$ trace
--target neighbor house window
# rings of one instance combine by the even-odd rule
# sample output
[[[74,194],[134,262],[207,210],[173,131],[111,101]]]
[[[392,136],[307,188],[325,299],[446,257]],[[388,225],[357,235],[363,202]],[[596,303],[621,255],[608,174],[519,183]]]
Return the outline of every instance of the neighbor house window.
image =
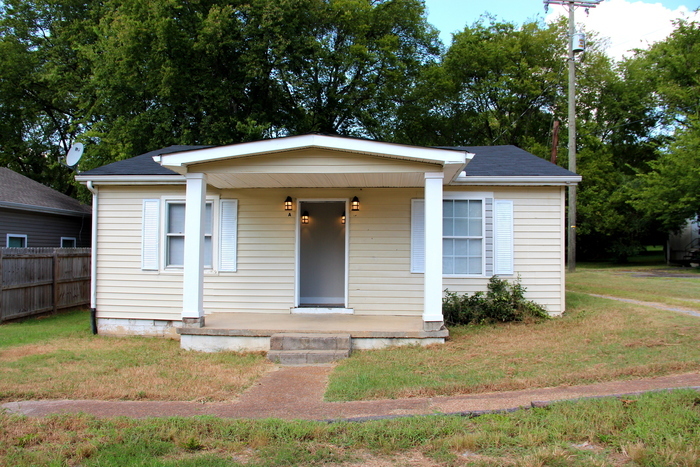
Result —
[[[70,237],[61,237],[61,248],[76,248],[76,238]]]
[[[483,274],[483,237],[484,233],[483,200],[443,200],[443,274],[450,275]]]
[[[27,248],[27,235],[11,234],[7,234],[6,241],[6,246],[9,248]]]
[[[185,203],[181,202],[167,202],[166,223],[166,267],[183,267],[184,261]],[[205,212],[204,265],[208,268],[212,268],[212,242],[213,220],[212,216],[213,202],[207,202]]]

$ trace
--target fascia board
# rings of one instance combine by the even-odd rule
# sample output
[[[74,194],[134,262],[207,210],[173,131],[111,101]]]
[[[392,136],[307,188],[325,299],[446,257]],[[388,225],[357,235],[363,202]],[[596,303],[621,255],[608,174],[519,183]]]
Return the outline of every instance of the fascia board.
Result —
[[[83,217],[91,215],[88,211],[76,211],[43,206],[29,205],[17,203],[5,202],[0,201],[0,208],[25,211],[37,213],[43,213],[63,215],[77,217]]]
[[[556,186],[560,185],[564,186],[568,185],[577,184],[582,180],[582,176],[561,176],[549,177],[545,176],[535,177],[530,176],[526,177],[518,176],[503,177],[493,176],[458,176],[450,185],[497,185],[520,186]]]
[[[283,152],[312,147],[316,147],[336,150],[433,163],[446,164],[465,163],[466,151],[428,148],[365,140],[319,135],[302,135],[291,137],[266,140],[167,154],[153,157],[155,161],[168,168],[184,167],[188,165],[232,158],[252,156],[269,153]]]
[[[185,184],[186,180],[184,176],[180,175],[99,175],[91,176],[77,175],[75,178],[77,182],[86,183],[91,180],[95,185],[170,185]]]

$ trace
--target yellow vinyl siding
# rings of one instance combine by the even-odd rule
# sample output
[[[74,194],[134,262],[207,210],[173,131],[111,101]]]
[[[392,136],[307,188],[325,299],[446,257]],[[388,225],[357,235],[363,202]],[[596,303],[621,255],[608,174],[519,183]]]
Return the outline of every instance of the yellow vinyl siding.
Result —
[[[512,280],[520,276],[521,282],[527,289],[526,297],[545,306],[548,311],[557,313],[564,310],[564,286],[563,201],[563,187],[469,187],[474,191],[492,191],[495,199],[513,200],[514,208],[514,276],[504,278]],[[444,278],[443,287],[457,293],[472,293],[485,289],[489,279],[462,279]],[[452,186],[446,190],[456,190]]]

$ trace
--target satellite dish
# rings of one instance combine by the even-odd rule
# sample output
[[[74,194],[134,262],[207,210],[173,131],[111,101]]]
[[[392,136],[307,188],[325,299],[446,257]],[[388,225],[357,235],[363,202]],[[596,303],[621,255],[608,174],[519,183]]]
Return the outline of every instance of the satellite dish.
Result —
[[[66,157],[66,164],[70,167],[74,167],[78,163],[82,156],[84,151],[84,147],[82,143],[76,143],[71,146]]]

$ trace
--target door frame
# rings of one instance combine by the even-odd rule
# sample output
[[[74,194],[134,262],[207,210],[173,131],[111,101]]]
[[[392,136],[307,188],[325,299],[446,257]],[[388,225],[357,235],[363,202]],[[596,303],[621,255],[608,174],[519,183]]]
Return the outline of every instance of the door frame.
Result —
[[[295,244],[295,279],[294,306],[291,313],[343,313],[352,314],[353,310],[348,308],[349,274],[349,227],[350,223],[349,206],[350,198],[297,198],[296,203]],[[301,202],[332,203],[331,202],[344,203],[345,219],[346,217],[345,226],[344,290],[344,308],[331,307],[329,308],[318,307],[310,308],[301,307],[299,302],[301,274],[300,275],[301,219]]]

